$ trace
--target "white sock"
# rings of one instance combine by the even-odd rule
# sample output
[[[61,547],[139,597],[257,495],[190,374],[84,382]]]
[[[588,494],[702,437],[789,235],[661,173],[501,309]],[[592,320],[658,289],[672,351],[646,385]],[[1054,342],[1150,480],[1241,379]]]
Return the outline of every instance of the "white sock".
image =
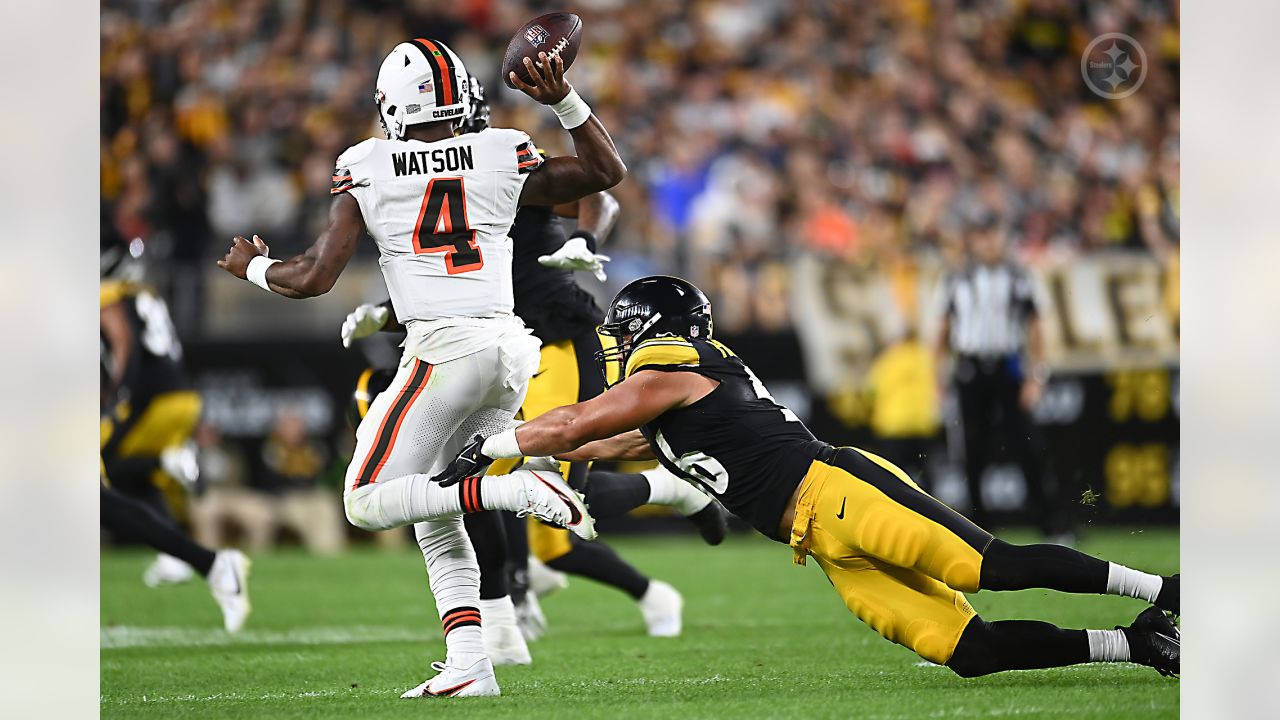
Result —
[[[1140,599],[1150,603],[1154,603],[1162,587],[1163,581],[1162,577],[1136,570],[1114,563],[1108,563],[1107,594],[1125,596]]]
[[[1088,642],[1090,661],[1107,662],[1126,662],[1130,660],[1130,649],[1127,639],[1122,630],[1091,630],[1086,630]]]
[[[514,605],[510,595],[493,599],[479,599],[479,606],[484,624],[490,626],[497,626],[501,625],[516,626],[517,622]]]
[[[479,592],[480,582],[480,569],[460,514],[446,519],[415,523],[415,533],[427,567],[429,582],[441,619],[449,661],[456,665],[468,666],[485,655],[480,625],[481,621]],[[455,488],[444,488],[449,492]]]
[[[509,475],[485,476],[479,480],[480,498],[483,509],[508,511],[517,512],[525,510],[529,507],[528,493],[524,487],[528,474],[507,474]]]
[[[700,491],[690,483],[678,477],[660,465],[641,473],[649,483],[650,493],[648,503],[653,504],[671,506],[683,515],[689,516],[705,508],[711,501],[711,497]]]

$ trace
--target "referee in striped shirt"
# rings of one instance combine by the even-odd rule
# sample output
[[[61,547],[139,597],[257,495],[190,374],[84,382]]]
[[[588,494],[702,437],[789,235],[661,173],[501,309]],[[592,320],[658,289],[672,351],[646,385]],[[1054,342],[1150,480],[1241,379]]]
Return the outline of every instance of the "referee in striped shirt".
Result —
[[[982,528],[992,526],[981,493],[982,470],[1000,455],[1018,464],[1026,480],[1028,504],[1045,535],[1053,535],[1052,510],[1045,501],[1042,447],[1030,411],[1038,400],[1049,375],[1043,361],[1043,343],[1032,281],[1027,271],[1006,256],[1005,232],[993,216],[985,216],[968,232],[968,262],[963,269],[952,273],[945,279],[945,311],[937,343],[940,368],[948,352],[954,356],[952,376],[959,403],[964,435],[964,466],[972,508],[971,519]]]

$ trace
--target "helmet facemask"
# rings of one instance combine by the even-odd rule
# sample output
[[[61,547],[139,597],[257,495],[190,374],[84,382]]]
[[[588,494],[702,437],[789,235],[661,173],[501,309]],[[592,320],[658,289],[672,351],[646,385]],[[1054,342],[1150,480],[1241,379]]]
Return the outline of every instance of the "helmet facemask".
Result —
[[[594,356],[600,367],[607,388],[624,379],[626,366],[634,347],[648,338],[644,337],[662,317],[661,313],[655,313],[647,318],[635,317],[602,324],[596,329],[601,336],[616,338],[616,343],[613,347],[597,351]],[[610,365],[617,365],[616,381],[610,382]]]

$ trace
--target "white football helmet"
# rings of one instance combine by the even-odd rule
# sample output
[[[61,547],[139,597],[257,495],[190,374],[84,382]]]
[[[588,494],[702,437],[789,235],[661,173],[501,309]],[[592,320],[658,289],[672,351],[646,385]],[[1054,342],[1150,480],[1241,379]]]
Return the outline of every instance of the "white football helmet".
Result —
[[[383,61],[378,74],[375,98],[383,128],[390,139],[401,140],[408,125],[449,120],[461,120],[469,109],[468,73],[460,58],[442,42],[424,38],[417,38],[411,41],[398,44]]]

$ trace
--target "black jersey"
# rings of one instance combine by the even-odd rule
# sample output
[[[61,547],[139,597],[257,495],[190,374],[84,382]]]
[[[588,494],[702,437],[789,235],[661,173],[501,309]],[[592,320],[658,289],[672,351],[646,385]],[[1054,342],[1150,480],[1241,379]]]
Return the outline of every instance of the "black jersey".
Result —
[[[122,378],[120,389],[135,406],[161,393],[189,389],[189,383],[181,363],[182,350],[165,301],[142,286],[132,283],[108,280],[100,285],[100,309],[118,303],[122,305],[133,335],[133,346],[129,356],[128,367],[118,374]],[[105,336],[100,336],[103,368],[105,372],[110,369],[111,353]]]
[[[777,539],[778,526],[787,503],[825,443],[819,441],[791,411],[775,402],[749,367],[721,342],[662,337],[642,342],[628,358],[626,376],[645,369],[696,372],[720,382],[716,389],[691,405],[666,412],[640,429],[661,463],[671,471],[706,488],[730,510],[770,538]]]
[[[571,271],[546,267],[537,262],[540,256],[554,254],[567,240],[559,221],[550,207],[522,207],[518,212],[509,233],[514,245],[512,270],[513,276],[514,311],[545,344],[579,336],[586,329],[593,329],[603,320],[603,313],[590,293],[578,286]]]

